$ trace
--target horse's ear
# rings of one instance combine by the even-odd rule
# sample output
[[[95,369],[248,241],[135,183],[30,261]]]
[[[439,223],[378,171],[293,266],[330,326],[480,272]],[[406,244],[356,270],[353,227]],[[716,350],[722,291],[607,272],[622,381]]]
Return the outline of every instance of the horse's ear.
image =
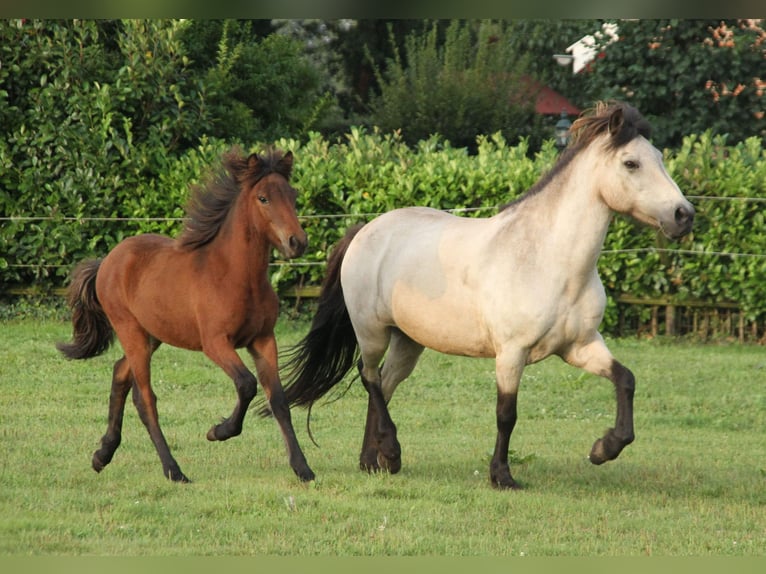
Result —
[[[261,165],[262,159],[257,153],[253,153],[248,157],[247,164],[249,170],[257,172]]]
[[[623,126],[624,120],[624,116],[622,107],[617,107],[611,114],[609,118],[608,128],[610,136],[615,136],[620,133]]]
[[[280,160],[278,164],[278,172],[285,174],[285,176],[289,178],[293,167],[293,163],[294,159],[292,151],[287,151]]]

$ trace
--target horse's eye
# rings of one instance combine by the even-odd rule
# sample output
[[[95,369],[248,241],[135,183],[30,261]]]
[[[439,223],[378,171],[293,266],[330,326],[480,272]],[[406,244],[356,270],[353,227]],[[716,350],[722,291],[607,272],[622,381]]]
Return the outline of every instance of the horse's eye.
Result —
[[[262,196],[258,196],[258,200],[263,204],[268,204],[269,202],[268,198],[265,198],[267,197],[260,195]]]
[[[624,160],[624,165],[627,169],[632,171],[638,169],[640,164],[636,161],[632,160],[626,160],[625,162]]]

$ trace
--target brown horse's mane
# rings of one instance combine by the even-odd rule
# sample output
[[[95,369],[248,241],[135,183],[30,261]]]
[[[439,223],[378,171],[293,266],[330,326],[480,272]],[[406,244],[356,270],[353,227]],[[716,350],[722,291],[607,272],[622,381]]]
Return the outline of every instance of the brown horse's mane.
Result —
[[[222,155],[220,165],[208,175],[204,185],[195,185],[186,208],[186,220],[184,228],[177,238],[178,243],[183,249],[192,250],[207,244],[218,234],[241,191],[252,187],[262,178],[271,173],[279,173],[289,180],[291,173],[291,163],[282,161],[285,154],[279,150],[269,150],[266,155],[258,155],[244,156],[240,149],[235,147]]]
[[[592,108],[584,112],[572,125],[570,129],[570,144],[562,153],[555,165],[521,196],[500,207],[501,211],[542,190],[571,162],[578,152],[590,145],[596,138],[607,132],[610,136],[605,145],[609,152],[625,145],[639,135],[648,139],[650,135],[650,126],[646,119],[633,107],[628,104],[621,102],[609,101],[611,102],[599,102]]]

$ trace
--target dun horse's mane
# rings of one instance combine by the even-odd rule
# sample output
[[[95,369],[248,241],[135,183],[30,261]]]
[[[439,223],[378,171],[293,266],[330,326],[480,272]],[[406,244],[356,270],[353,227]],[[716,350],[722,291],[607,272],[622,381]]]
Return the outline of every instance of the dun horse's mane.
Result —
[[[607,151],[613,151],[625,145],[637,136],[650,137],[650,125],[635,108],[624,102],[599,102],[592,108],[584,112],[572,125],[570,129],[570,144],[562,153],[555,165],[521,196],[500,207],[502,211],[545,188],[576,156],[583,149],[587,147],[597,138],[605,133],[609,133],[610,137],[606,140],[605,144]]]
[[[186,220],[184,228],[176,240],[183,249],[192,250],[200,247],[211,241],[218,233],[242,190],[251,188],[262,178],[271,173],[279,173],[289,180],[291,171],[289,162],[281,162],[285,154],[278,150],[271,150],[265,155],[246,156],[236,147],[222,155],[219,167],[211,172],[204,184],[192,187],[192,194],[186,208]]]

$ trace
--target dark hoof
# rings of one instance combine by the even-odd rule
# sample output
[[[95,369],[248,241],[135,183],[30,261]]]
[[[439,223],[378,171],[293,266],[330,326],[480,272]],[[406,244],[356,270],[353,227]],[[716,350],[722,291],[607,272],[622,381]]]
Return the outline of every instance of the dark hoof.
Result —
[[[502,490],[519,490],[523,487],[513,479],[511,475],[510,470],[507,464],[490,465],[490,481],[493,487]]]
[[[241,428],[230,428],[229,419],[225,419],[219,424],[211,427],[206,436],[209,441],[224,441],[241,434]]]
[[[632,434],[625,437],[618,437],[615,433],[613,429],[608,429],[603,438],[596,440],[589,455],[589,459],[593,464],[598,465],[608,461],[616,459],[627,445],[633,442],[634,438]]]
[[[170,480],[174,482],[181,483],[191,483],[192,481],[180,471],[177,467],[176,469],[171,469],[166,472],[166,477]]]
[[[103,469],[108,463],[103,461],[99,458],[97,453],[95,453],[92,458],[92,467],[95,472],[100,473]]]
[[[499,480],[491,479],[492,486],[499,490],[522,490],[523,488],[521,485],[511,478],[510,480]]]
[[[304,470],[300,471],[295,471],[297,475],[302,482],[310,482],[315,480],[315,474],[309,467]]]
[[[379,469],[389,472],[390,474],[394,474],[398,473],[401,469],[401,456],[386,457],[382,452],[379,452],[377,456],[377,465]]]
[[[360,470],[370,473],[378,472],[380,470],[380,466],[378,463],[378,455],[377,451],[371,449],[364,451],[360,455],[360,460],[359,464]]]
[[[100,472],[112,461],[113,451],[107,450],[105,453],[103,448],[94,452],[92,459],[92,467],[96,472]]]
[[[591,463],[595,465],[600,465],[610,460],[606,455],[604,450],[604,446],[603,439],[597,439],[594,444],[588,458]]]
[[[490,473],[490,481],[493,487],[499,490],[521,490],[523,487],[513,479],[509,473],[502,473],[498,475],[494,473]]]

